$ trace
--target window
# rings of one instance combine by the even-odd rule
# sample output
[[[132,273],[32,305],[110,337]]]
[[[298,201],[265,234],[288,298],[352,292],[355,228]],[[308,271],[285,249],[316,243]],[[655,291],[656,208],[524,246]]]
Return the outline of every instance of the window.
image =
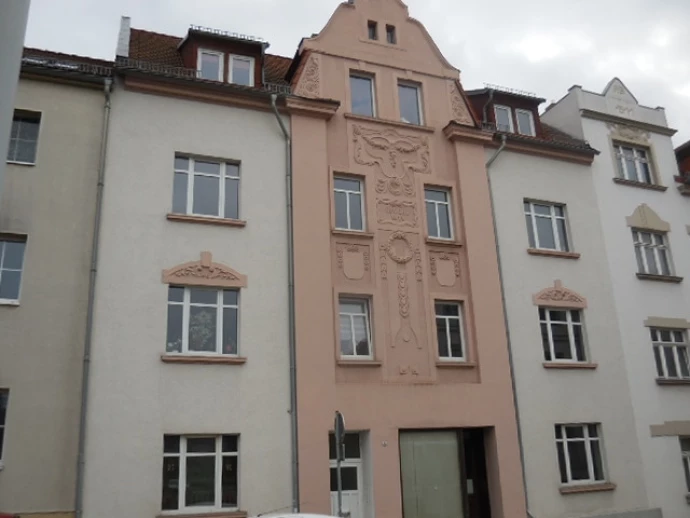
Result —
[[[614,148],[618,164],[619,174],[622,178],[633,181],[652,184],[652,174],[648,150],[641,148],[616,144],[615,143]]]
[[[239,291],[231,289],[222,290],[203,288],[170,286],[168,292],[168,314],[166,352],[171,353],[215,355],[213,354],[238,355],[238,315]]]
[[[425,191],[425,199],[427,222],[428,236],[432,238],[449,239],[453,238],[450,211],[449,191],[445,190],[427,188]]]
[[[254,86],[254,59],[249,57],[230,55],[229,58],[229,67],[230,73],[228,78],[228,82],[240,85],[249,86]]]
[[[536,132],[535,133],[534,121],[532,112],[527,110],[517,109],[516,112],[516,116],[518,131],[518,133],[525,135],[535,136]]]
[[[4,436],[6,425],[6,419],[8,403],[9,393],[8,389],[0,389],[0,463],[3,456],[3,450]]]
[[[367,299],[346,298],[340,298],[339,303],[340,339],[341,357],[345,358],[368,359],[372,358],[371,334],[370,327],[369,303]]]
[[[561,205],[524,201],[524,207],[530,248],[557,250],[560,251],[568,251],[569,247],[565,211],[565,206]]]
[[[598,424],[563,424],[555,426],[555,433],[562,484],[590,484],[605,481],[601,444]]]
[[[398,83],[399,104],[401,120],[406,123],[418,125],[422,124],[421,106],[420,97],[420,86],[408,83]]]
[[[41,117],[41,113],[18,110],[15,109],[12,124],[7,159],[8,162],[12,162],[24,164],[35,164],[36,160],[38,139]]]
[[[372,77],[361,75],[356,75],[352,74],[350,77],[351,103],[352,113],[371,117],[375,117],[374,88],[374,82]]]
[[[239,164],[186,157],[182,156],[176,156],[174,166],[173,205],[173,212],[178,213],[234,219],[239,219],[239,195],[240,173]]]
[[[680,438],[682,455],[683,464],[685,473],[688,492],[690,492],[690,438],[686,437],[687,438]]]
[[[18,239],[5,237],[0,237],[0,302],[17,302],[19,299],[21,280],[26,242]]]
[[[354,230],[364,231],[364,210],[362,196],[362,182],[356,179],[344,177],[335,177],[334,182],[335,212],[336,218],[335,226],[339,229]]]
[[[368,38],[371,40],[378,40],[377,23],[378,22],[372,21],[368,21]]]
[[[453,360],[464,361],[465,357],[463,331],[462,310],[461,304],[452,302],[441,302],[437,301],[435,305],[436,325],[439,356],[440,360]]]
[[[661,233],[637,231],[633,229],[633,234],[635,250],[639,273],[657,275],[671,275],[671,270],[669,256],[669,252],[666,243],[665,235]]]
[[[238,509],[238,435],[200,436],[164,435],[162,510],[191,510],[195,512],[210,511],[220,509]]]
[[[495,105],[494,108],[495,115],[496,127],[498,131],[507,132],[513,132],[513,122],[511,110],[509,107],[499,105]]]
[[[654,349],[654,353],[658,377],[661,379],[690,379],[690,369],[687,338],[684,330],[677,330],[658,328],[651,328],[650,331]]]
[[[397,43],[396,30],[395,26],[390,25],[386,25],[386,30],[387,42],[390,44],[395,44]]]
[[[343,510],[350,510],[350,516],[354,518],[363,515],[363,499],[364,493],[363,489],[362,450],[359,433],[346,433],[344,439],[344,458],[341,462],[341,485],[343,493]],[[329,434],[330,484],[332,515],[337,517],[337,475],[336,446],[334,434]]]
[[[558,309],[552,309],[539,307],[539,316],[545,362],[558,361],[585,362],[586,358],[581,316],[580,310]]]
[[[223,81],[223,67],[224,55],[223,53],[207,50],[200,49],[198,55],[198,77],[202,79],[217,81]]]

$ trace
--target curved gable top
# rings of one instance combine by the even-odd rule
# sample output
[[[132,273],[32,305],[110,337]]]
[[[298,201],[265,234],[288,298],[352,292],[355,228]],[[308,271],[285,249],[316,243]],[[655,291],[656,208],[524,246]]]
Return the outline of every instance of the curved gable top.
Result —
[[[670,224],[660,218],[656,212],[652,210],[647,204],[642,204],[636,208],[632,215],[626,218],[627,225],[637,229],[664,232],[670,232]]]
[[[186,286],[195,286],[225,288],[243,288],[247,286],[247,277],[222,264],[212,262],[212,257],[211,252],[206,251],[201,253],[200,260],[185,263],[162,271],[162,282],[166,284],[172,284]]]
[[[559,307],[573,309],[583,309],[587,307],[587,299],[574,291],[563,287],[561,280],[555,280],[554,286],[542,290],[533,296],[533,303],[538,306]]]

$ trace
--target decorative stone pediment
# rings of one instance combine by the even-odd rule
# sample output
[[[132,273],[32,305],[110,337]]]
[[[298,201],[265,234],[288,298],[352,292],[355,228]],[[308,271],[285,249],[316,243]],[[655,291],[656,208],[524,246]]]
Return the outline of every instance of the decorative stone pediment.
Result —
[[[206,251],[201,253],[200,260],[182,264],[166,270],[162,271],[162,283],[188,286],[200,286],[222,288],[242,288],[247,286],[247,278],[226,265],[212,262],[212,257],[211,252]]]
[[[670,224],[661,219],[647,204],[642,204],[636,208],[632,215],[626,218],[627,226],[643,230],[648,230],[662,232],[670,232]]]
[[[457,123],[474,127],[474,122],[464,98],[461,94],[459,84],[455,81],[453,81],[448,83],[450,97],[453,117],[453,120]]]
[[[583,309],[587,307],[587,302],[585,298],[572,290],[565,288],[560,280],[556,280],[554,286],[542,290],[533,296],[533,303],[538,306],[542,306],[559,307],[575,309]]]
[[[643,129],[632,126],[621,124],[611,123],[607,123],[607,127],[609,128],[611,137],[615,140],[619,141],[630,142],[645,145],[649,145],[651,136],[650,132]]]
[[[320,63],[319,56],[315,54],[311,54],[308,59],[302,71],[295,89],[295,95],[308,98],[319,98],[321,93],[320,76]]]

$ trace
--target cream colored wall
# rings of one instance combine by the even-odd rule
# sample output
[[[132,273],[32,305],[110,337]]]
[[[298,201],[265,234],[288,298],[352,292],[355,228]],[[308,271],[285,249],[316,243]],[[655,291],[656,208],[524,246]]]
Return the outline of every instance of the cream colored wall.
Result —
[[[0,473],[0,511],[13,512],[66,511],[73,509],[82,357],[92,233],[104,97],[101,90],[21,79],[15,103],[16,108],[42,112],[36,166],[7,165],[0,215],[0,232],[28,233],[19,307],[0,306],[0,388],[9,388],[10,394],[4,442],[3,469]]]

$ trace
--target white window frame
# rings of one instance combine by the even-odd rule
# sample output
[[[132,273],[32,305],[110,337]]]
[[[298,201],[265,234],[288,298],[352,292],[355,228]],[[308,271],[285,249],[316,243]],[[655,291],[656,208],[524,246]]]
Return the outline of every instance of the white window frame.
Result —
[[[515,112],[516,121],[518,132],[519,134],[531,136],[536,136],[535,126],[533,113],[531,111],[522,109],[516,109]],[[520,114],[524,114],[528,115],[529,119],[529,128],[526,129],[529,131],[524,131],[520,124]]]
[[[600,423],[567,423],[565,424],[557,424],[556,427],[560,429],[561,438],[556,438],[557,446],[560,442],[563,446],[563,455],[566,465],[567,482],[563,483],[561,479],[562,485],[571,486],[598,484],[607,481],[607,473]],[[585,480],[573,480],[570,464],[570,454],[567,446],[569,442],[585,442],[585,450],[587,459],[589,478]],[[602,479],[596,479],[594,472],[594,464],[591,449],[591,445],[595,442],[597,443],[601,460]],[[583,438],[566,438],[566,427],[582,427],[584,436]],[[589,430],[589,426],[596,426],[597,437],[590,437]],[[559,465],[559,481],[561,476]]]
[[[184,214],[208,218],[212,218],[228,220],[233,218],[225,218],[226,190],[226,181],[237,181],[238,200],[237,219],[241,219],[241,166],[239,162],[216,160],[218,159],[209,159],[181,154],[176,154],[175,158],[184,159],[188,160],[188,170],[179,169],[174,165],[173,178],[176,173],[183,173],[187,175],[187,182],[186,205]],[[219,178],[218,215],[203,214],[194,212],[194,180],[196,176]],[[195,171],[194,165],[196,161],[218,164],[220,165],[219,176],[214,174]],[[227,166],[237,167],[237,175],[232,174],[233,169]]]
[[[681,449],[681,454],[684,467],[685,474],[688,493],[690,493],[690,437],[680,437]]]
[[[529,217],[534,239],[534,248],[538,249],[562,251],[566,252],[570,251],[570,246],[569,231],[567,217],[566,206],[562,204],[524,200],[524,204],[529,204],[529,210],[525,210],[525,215]],[[550,219],[556,247],[554,249],[541,246],[538,230],[537,222],[537,218]],[[549,215],[538,214],[535,209],[535,206],[549,207]],[[566,235],[562,237],[557,222],[563,220]],[[563,216],[558,216],[556,212],[557,207],[562,209]]]
[[[667,236],[665,232],[632,229],[637,264],[638,268],[642,265],[642,270],[637,273],[653,275],[665,275],[670,276],[674,274],[674,270],[669,247],[667,241]],[[652,274],[647,257],[646,249],[653,249],[654,264],[658,272]],[[664,253],[668,267],[668,273],[663,273],[661,257]],[[644,243],[641,236],[643,234],[649,234],[651,243]]]
[[[240,439],[239,434],[223,434],[237,436],[237,452],[222,452],[222,445],[223,435],[179,435],[180,441],[179,453],[163,453],[163,457],[179,457],[179,464],[178,509],[172,510],[162,510],[161,514],[169,515],[195,513],[219,511],[231,512],[239,510],[240,482],[240,463],[239,459]],[[210,457],[212,454],[215,458],[215,506],[184,506],[187,480],[186,475],[186,457]],[[237,507],[222,507],[222,457],[237,457]],[[189,438],[193,439],[202,438],[215,438],[215,453],[187,453],[187,442]]]
[[[434,204],[434,209],[436,230],[436,234],[440,234],[440,221],[438,207],[440,205],[446,205],[448,214],[448,222],[450,237],[443,237],[439,235],[433,235],[429,234],[428,237],[435,239],[451,241],[454,239],[453,214],[451,203],[451,191],[447,188],[427,186],[424,187],[425,199],[425,209],[427,204]],[[445,201],[428,200],[426,196],[427,191],[443,192],[445,196]],[[429,226],[427,221],[427,233],[429,233]]]
[[[347,296],[343,295],[338,298],[338,332],[339,358],[350,360],[372,360],[374,356],[374,345],[372,341],[371,322],[371,314],[370,301],[368,298],[355,296]],[[349,355],[343,354],[343,350],[340,331],[340,320],[343,316],[347,316],[349,321],[351,335],[354,339],[355,335],[354,316],[364,317],[366,329],[368,345],[368,355],[361,355],[357,354],[357,343],[353,343],[353,354]],[[364,313],[354,313],[344,312],[340,306],[349,303],[364,304]]]
[[[201,74],[202,60],[202,54],[214,55],[219,57],[219,65],[218,78],[215,80],[223,83],[224,79],[225,53],[209,49],[199,48],[197,55],[197,78],[212,81],[215,79],[202,78]]]
[[[336,211],[336,229],[360,232],[365,232],[367,227],[366,223],[365,214],[364,182],[362,179],[343,175],[334,175],[334,204]],[[341,193],[345,194],[346,203],[347,227],[337,227],[337,210],[335,193]],[[353,228],[350,206],[351,208],[350,197],[353,196],[360,196],[360,206],[362,225],[362,229],[357,229]],[[358,182],[360,190],[358,191],[336,188],[335,183],[338,180],[354,181]]]
[[[21,298],[22,289],[24,277],[24,270],[26,259],[27,240],[23,239],[10,239],[0,236],[0,281],[2,280],[2,276],[5,271],[19,272],[20,276],[19,289],[16,299],[10,299],[0,298],[0,305],[18,305]],[[4,267],[5,243],[11,243],[22,243],[24,246],[22,261],[21,269],[9,268]]]
[[[498,110],[506,110],[508,114],[509,125],[509,129],[507,132],[514,133],[514,124],[512,111],[510,107],[505,105],[495,104],[494,109],[495,122],[497,131],[506,132],[506,130],[500,128],[499,125]]]
[[[352,78],[364,79],[369,81],[370,87],[371,102],[372,108],[372,113],[371,117],[377,117],[376,87],[375,86],[375,76],[364,72],[356,71],[351,70],[348,79],[348,81]],[[350,81],[348,84],[350,91],[350,109],[353,114],[353,94],[352,89]],[[355,114],[357,115],[366,116],[368,115],[359,114]]]
[[[583,320],[583,313],[581,309],[560,308],[544,306],[539,306],[538,310],[543,310],[545,315],[544,320],[539,314],[540,333],[541,335],[541,325],[546,323],[548,335],[549,348],[551,360],[544,358],[544,362],[549,363],[588,363],[588,354],[585,337],[585,330]],[[553,335],[552,324],[559,325],[566,324],[568,332],[569,346],[571,354],[571,359],[556,358]],[[575,326],[579,326],[582,338],[583,360],[577,359],[577,351],[574,330]],[[551,319],[550,311],[566,312],[566,322],[554,320]],[[580,321],[576,323],[573,319],[573,312],[579,313]],[[542,350],[543,348],[543,335],[542,337]]]
[[[435,324],[439,320],[445,320],[446,343],[445,345],[446,353],[445,357],[439,354],[439,360],[445,362],[467,362],[467,343],[465,338],[464,323],[464,305],[460,302],[445,300],[434,300]],[[450,320],[457,320],[459,325],[462,354],[461,356],[452,356],[450,338]],[[458,316],[440,315],[436,314],[436,304],[445,305],[452,305],[458,307]],[[438,339],[438,331],[436,334]]]
[[[399,104],[400,120],[406,124],[423,126],[425,122],[422,99],[422,85],[418,83],[402,80],[398,80],[398,100]],[[401,86],[410,88],[414,88],[417,92],[417,107],[419,119],[419,123],[410,122],[403,120],[402,113],[402,109],[400,95],[400,88]]]
[[[348,434],[355,434],[358,436],[360,455],[358,458],[350,457],[345,457],[340,464],[342,468],[355,468],[357,473],[357,492],[361,511],[363,511],[365,496],[365,489],[363,486],[363,464],[362,460],[364,448],[362,442],[362,435],[358,432],[348,432]],[[337,468],[337,459],[329,459],[329,487],[330,485],[330,470]],[[338,493],[330,490],[331,502]],[[343,493],[351,493],[352,491],[343,490]]]
[[[14,125],[14,118],[35,118],[38,125],[38,133],[34,145],[34,160],[31,162],[21,161],[9,158],[9,154],[11,150],[13,141],[24,140],[17,138],[12,138],[10,133],[9,143],[7,152],[8,154],[5,158],[6,163],[20,165],[35,166],[38,158],[38,143],[39,143],[43,126],[43,112],[19,109],[15,109],[13,113],[12,126]],[[15,150],[15,158],[16,156],[16,148]]]
[[[653,164],[651,157],[651,149],[626,143],[614,142],[614,153],[619,166],[618,169],[618,176],[623,179],[651,185],[655,185],[655,180]],[[635,163],[635,168],[636,178],[632,179],[627,176],[627,170],[625,156],[623,152],[623,148],[628,148],[633,150],[633,159]],[[649,183],[644,177],[644,173],[639,164],[646,163],[649,171]]]
[[[235,288],[220,288],[170,285],[170,287],[183,288],[184,290],[183,302],[173,301],[168,300],[166,310],[168,306],[183,306],[182,333],[182,346],[180,352],[174,351],[167,351],[167,336],[166,339],[166,355],[172,355],[238,357],[240,353],[240,290]],[[189,337],[190,311],[192,306],[197,307],[210,307],[216,309],[216,351],[197,351],[189,350]],[[232,354],[223,352],[223,313],[226,308],[236,309],[237,315],[237,324],[236,353]],[[210,291],[216,291],[217,300],[215,304],[191,303],[191,289],[206,289]],[[225,304],[223,298],[224,291],[236,291],[237,295],[237,304]]]
[[[240,83],[235,83],[233,75],[234,68],[233,67],[233,63],[235,59],[249,61],[250,69],[250,80],[249,85],[239,85],[244,86],[255,87],[255,58],[248,56],[239,55],[233,54],[228,54],[228,82],[234,84],[238,84]]]
[[[686,330],[681,329],[659,328],[650,328],[650,332],[653,346],[658,379],[671,380],[690,380],[690,374],[684,376],[680,365],[684,362],[686,366],[686,371],[690,371],[690,347],[688,343],[687,334]],[[673,376],[669,376],[669,368],[664,350],[670,348],[673,352],[673,357],[677,375]],[[662,332],[669,332],[671,339],[667,341],[662,339]],[[681,349],[685,351],[685,360],[681,355]],[[660,366],[662,372],[658,371]],[[680,340],[677,339],[680,335]]]

